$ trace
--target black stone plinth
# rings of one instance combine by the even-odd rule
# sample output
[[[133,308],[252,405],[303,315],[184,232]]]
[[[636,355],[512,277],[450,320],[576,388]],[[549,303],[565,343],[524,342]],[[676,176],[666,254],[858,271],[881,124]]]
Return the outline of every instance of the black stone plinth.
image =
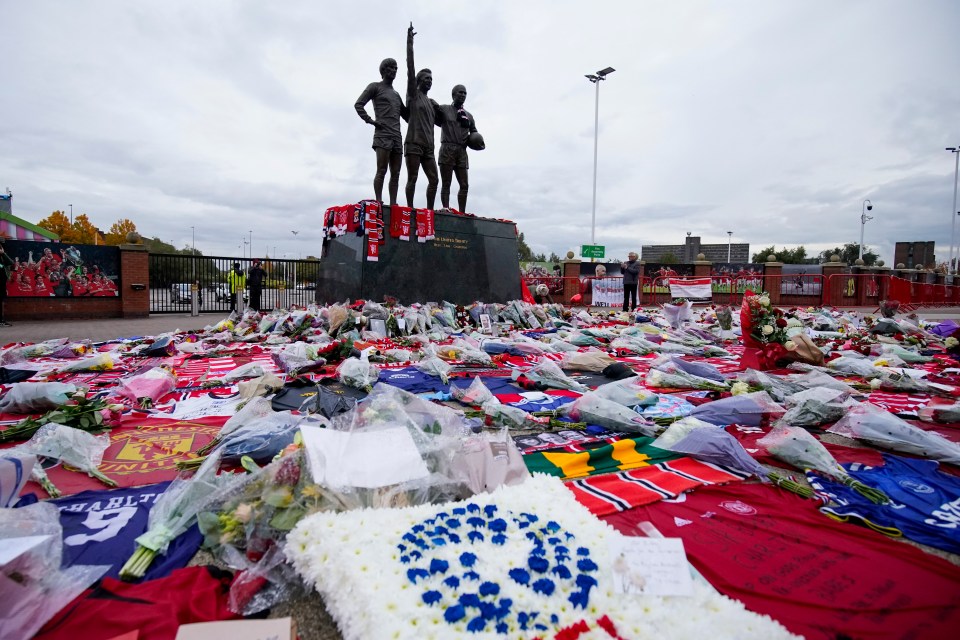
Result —
[[[457,304],[467,304],[479,300],[485,302],[505,302],[520,298],[520,275],[516,229],[514,223],[436,212],[435,217],[435,238],[420,244],[414,236],[408,241],[390,237],[390,207],[384,207],[385,242],[380,248],[379,261],[366,261],[366,237],[349,234],[335,238],[328,243],[321,259],[317,287],[317,303],[328,303],[359,299],[379,301],[391,295],[403,304],[444,300]]]

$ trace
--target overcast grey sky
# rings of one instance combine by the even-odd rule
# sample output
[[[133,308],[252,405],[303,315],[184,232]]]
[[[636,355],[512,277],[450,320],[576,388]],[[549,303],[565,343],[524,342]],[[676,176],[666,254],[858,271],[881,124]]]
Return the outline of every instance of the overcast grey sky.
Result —
[[[378,64],[386,56],[400,60],[402,94],[406,26],[416,25],[416,65],[434,70],[433,98],[448,103],[452,86],[461,82],[488,149],[471,154],[470,212],[515,220],[535,251],[562,253],[590,240],[595,93],[584,75],[611,65],[617,71],[601,86],[596,241],[615,257],[646,244],[679,243],[688,231],[708,242],[750,242],[752,251],[773,243],[819,250],[859,239],[861,203],[867,197],[875,204],[864,241],[890,263],[896,240],[936,240],[938,256],[946,260],[951,235],[954,157],[943,148],[960,144],[960,3],[955,0],[690,1],[376,2],[133,0],[0,0],[2,90],[0,94],[0,187],[14,191],[14,213],[34,222],[70,204],[104,230],[122,216],[134,220],[142,234],[186,246],[195,225],[197,248],[209,255],[239,255],[241,239],[253,230],[254,254],[318,254],[320,216],[327,207],[372,197],[372,128],[357,117],[352,106],[366,84],[379,79]],[[425,180],[421,177],[415,205],[424,206]]]

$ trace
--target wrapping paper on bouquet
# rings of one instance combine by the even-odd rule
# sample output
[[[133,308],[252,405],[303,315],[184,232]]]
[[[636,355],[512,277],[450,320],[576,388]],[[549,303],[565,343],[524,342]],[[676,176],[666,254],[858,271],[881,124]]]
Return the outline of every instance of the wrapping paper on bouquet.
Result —
[[[668,321],[673,328],[679,328],[683,322],[692,320],[692,301],[686,301],[679,304],[663,304],[663,311]]]
[[[163,367],[154,367],[145,373],[119,382],[118,395],[138,404],[143,408],[153,407],[162,397],[176,389],[177,379],[174,373]]]
[[[741,357],[741,362],[744,367],[763,371],[777,368],[783,364],[791,362],[801,362],[818,366],[822,365],[824,361],[823,354],[810,338],[803,333],[799,333],[790,339],[796,347],[792,350],[788,350],[784,345],[777,342],[764,343],[757,339],[753,333],[759,329],[755,325],[751,308],[751,301],[756,305],[756,294],[749,290],[745,292],[740,314],[744,352]]]

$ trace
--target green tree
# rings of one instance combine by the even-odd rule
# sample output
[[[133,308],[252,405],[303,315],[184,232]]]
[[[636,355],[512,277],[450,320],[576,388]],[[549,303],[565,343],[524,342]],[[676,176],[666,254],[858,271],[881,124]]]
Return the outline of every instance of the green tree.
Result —
[[[752,255],[751,261],[755,263],[761,263],[766,261],[767,256],[771,254],[776,255],[779,262],[790,264],[797,264],[804,263],[807,259],[807,251],[805,247],[801,245],[793,249],[782,248],[778,251],[773,244],[770,246],[762,249]]]
[[[658,262],[662,264],[679,264],[679,259],[675,254],[671,252],[666,252],[659,258]]]
[[[520,261],[524,262],[537,261],[532,251],[525,241],[524,235],[521,231],[518,235],[517,241],[518,245],[518,257]]]
[[[829,262],[831,256],[835,254],[839,256],[841,262],[851,266],[858,259],[860,246],[859,243],[850,242],[841,247],[837,247],[821,252],[819,257],[822,262]],[[875,264],[880,257],[865,245],[863,253],[863,258],[865,266],[871,266]]]
[[[558,255],[554,252],[551,251],[551,252],[547,260],[548,261],[555,264],[559,264],[563,259]]]
[[[176,254],[178,252],[174,245],[165,242],[156,236],[152,238],[144,238],[143,242],[147,249],[151,253]]]

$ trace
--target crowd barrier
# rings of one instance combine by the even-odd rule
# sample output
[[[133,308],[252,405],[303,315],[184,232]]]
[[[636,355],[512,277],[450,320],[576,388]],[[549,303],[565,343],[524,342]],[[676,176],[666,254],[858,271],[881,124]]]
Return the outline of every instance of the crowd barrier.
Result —
[[[934,282],[918,282],[887,274],[869,273],[839,273],[826,276],[819,274],[784,274],[749,277],[711,276],[711,297],[695,302],[739,306],[746,291],[769,292],[776,305],[789,306],[877,307],[882,299],[898,300],[906,310],[922,307],[945,307],[960,306],[960,285],[939,284]],[[593,277],[534,276],[523,278],[532,294],[536,294],[536,286],[543,283],[548,287],[549,301],[567,305],[574,304],[598,307],[620,308],[623,303],[623,276]],[[673,298],[670,292],[669,277],[640,277],[637,292],[638,306],[668,304]]]

